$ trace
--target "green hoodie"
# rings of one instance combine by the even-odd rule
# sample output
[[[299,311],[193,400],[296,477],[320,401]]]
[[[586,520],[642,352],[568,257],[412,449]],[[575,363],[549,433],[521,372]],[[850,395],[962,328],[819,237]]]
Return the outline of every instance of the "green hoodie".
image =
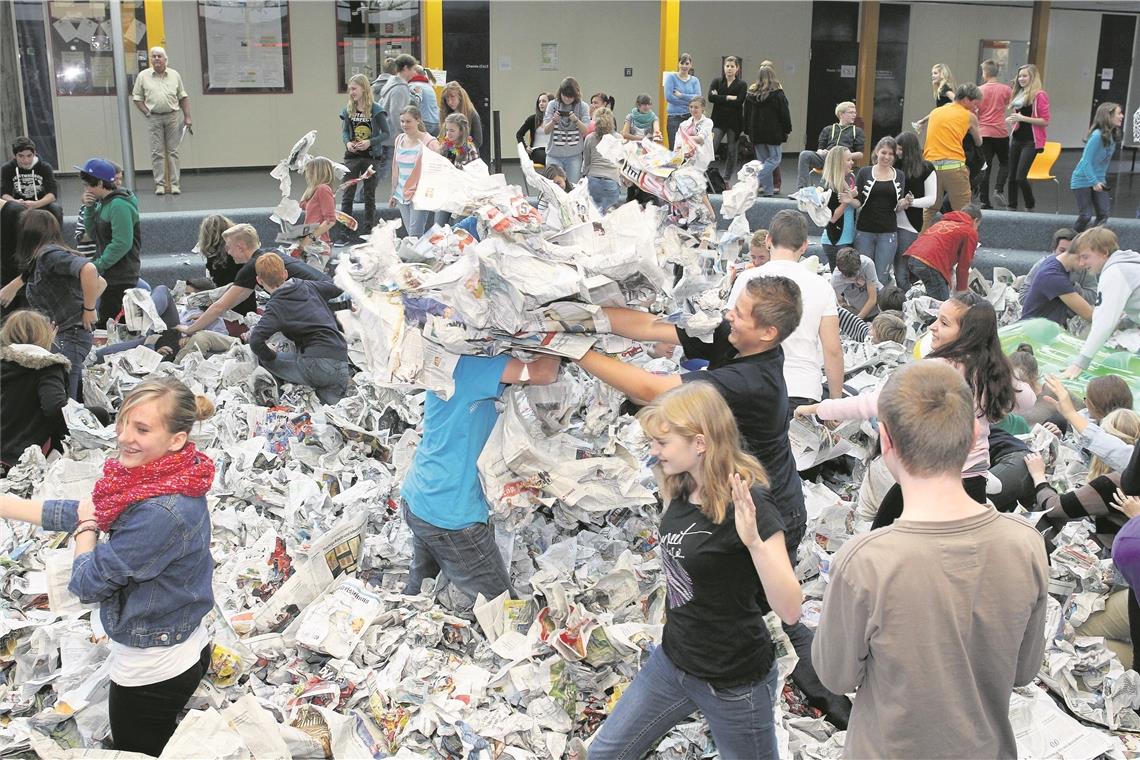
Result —
[[[97,203],[82,207],[83,224],[96,241],[97,254],[94,263],[99,273],[106,278],[108,284],[136,284],[140,272],[141,230],[137,199],[130,191],[121,188],[114,191]]]

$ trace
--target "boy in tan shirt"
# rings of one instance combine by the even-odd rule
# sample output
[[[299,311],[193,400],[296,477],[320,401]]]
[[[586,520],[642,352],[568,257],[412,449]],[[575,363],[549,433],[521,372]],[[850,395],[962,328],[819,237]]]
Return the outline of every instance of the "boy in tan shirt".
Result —
[[[891,526],[849,540],[835,557],[811,656],[822,683],[835,693],[857,692],[846,737],[845,758],[1016,758],[1016,740],[1008,717],[1011,689],[1034,679],[1043,658],[1048,575],[1048,562],[1042,536],[1026,522],[974,502],[961,487],[961,469],[974,436],[974,406],[970,390],[959,373],[945,364],[924,361],[899,370],[889,380],[879,400],[881,446],[885,463],[902,487],[905,504],[902,517]]]

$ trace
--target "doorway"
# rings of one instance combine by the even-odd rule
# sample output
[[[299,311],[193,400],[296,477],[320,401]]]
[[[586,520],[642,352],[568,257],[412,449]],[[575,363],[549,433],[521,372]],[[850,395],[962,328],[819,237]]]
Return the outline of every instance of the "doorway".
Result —
[[[1102,18],[1096,67],[1093,77],[1093,93],[1090,114],[1090,125],[1099,105],[1105,102],[1115,102],[1123,108],[1127,107],[1137,16],[1103,14]]]

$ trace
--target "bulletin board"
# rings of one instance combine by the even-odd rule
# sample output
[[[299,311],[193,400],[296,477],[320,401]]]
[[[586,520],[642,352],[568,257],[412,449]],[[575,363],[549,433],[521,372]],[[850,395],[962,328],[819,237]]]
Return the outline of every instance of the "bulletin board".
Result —
[[[407,54],[420,59],[421,40],[420,36],[421,18],[419,0],[390,0],[380,3],[369,0],[335,0],[335,15],[337,55],[337,92],[347,92],[347,79],[360,73],[373,81],[381,72],[385,59]]]
[[[285,0],[198,0],[199,33],[204,94],[292,93],[292,85],[289,3]]]
[[[58,96],[86,95],[115,95],[115,89],[110,4],[107,0],[53,0],[46,5],[48,16],[48,33],[55,79],[55,91]],[[137,73],[148,66],[146,27],[143,1],[124,0],[122,4],[125,54],[128,58],[126,66],[128,73]]]

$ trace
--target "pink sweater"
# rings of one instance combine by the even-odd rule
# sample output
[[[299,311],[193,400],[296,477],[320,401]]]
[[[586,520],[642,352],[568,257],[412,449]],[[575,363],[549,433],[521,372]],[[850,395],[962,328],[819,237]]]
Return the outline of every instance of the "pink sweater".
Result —
[[[821,420],[840,420],[867,419],[877,416],[880,388],[865,394],[839,399],[831,399],[820,402],[816,414]],[[987,471],[990,465],[988,436],[990,431],[990,422],[980,410],[976,408],[975,441],[968,455],[962,470],[964,476],[975,476]],[[1031,387],[1016,380],[1014,382],[1016,396],[1015,411],[1022,412],[1031,408],[1036,401],[1036,396]],[[943,361],[961,372],[964,368],[956,363],[941,359],[934,359],[930,361]]]

